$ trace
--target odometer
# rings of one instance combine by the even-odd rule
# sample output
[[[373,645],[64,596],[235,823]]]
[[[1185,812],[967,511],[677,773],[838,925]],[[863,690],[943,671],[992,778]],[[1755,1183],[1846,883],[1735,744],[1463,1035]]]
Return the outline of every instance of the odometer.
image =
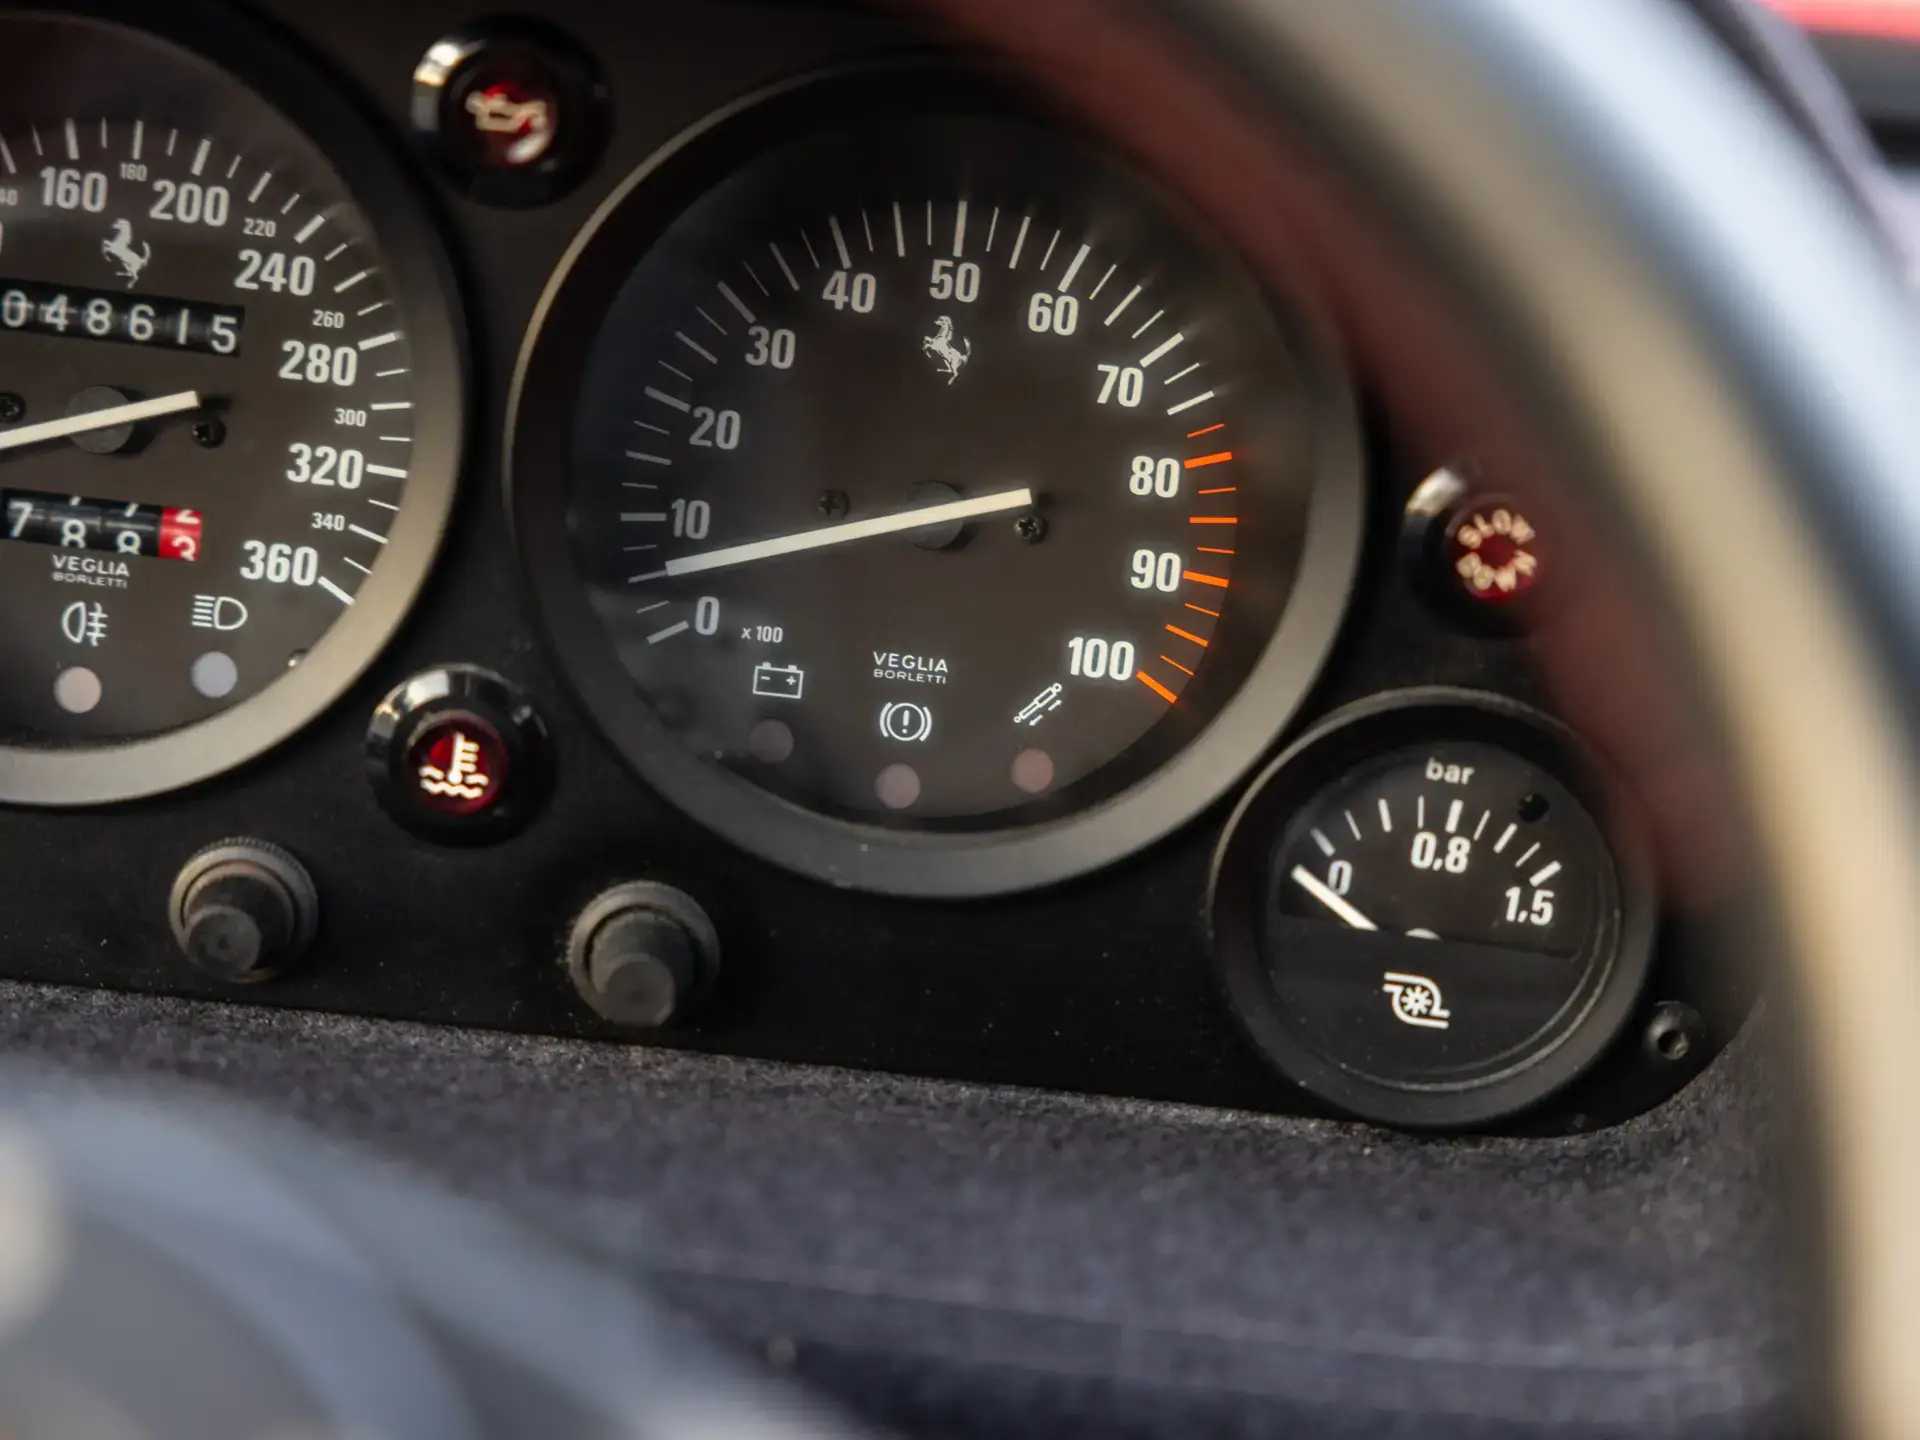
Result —
[[[1312,332],[1264,293],[1196,220],[1119,163],[1037,121],[965,109],[936,113],[890,106],[885,81],[865,82],[861,121],[800,125],[805,96],[768,103],[751,124],[786,137],[698,190],[675,217],[661,209],[694,186],[695,157],[743,146],[739,121],[678,150],[604,215],[557,292],[522,376],[515,501],[557,638],[613,735],[655,783],[748,847],[830,879],[916,893],[971,893],[1043,883],[1142,844],[1203,806],[1254,757],[1299,700],[1328,644],[1351,577],[1360,514],[1350,413]]]
[[[0,570],[0,800],[78,804],[164,790],[242,761],[310,718],[363,668],[406,610],[443,526],[459,457],[461,369],[450,301],[424,224],[369,129],[267,38],[224,22],[188,35],[196,11],[184,6],[170,23],[195,45],[230,51],[276,100],[167,38],[88,19],[14,18],[0,29]]]

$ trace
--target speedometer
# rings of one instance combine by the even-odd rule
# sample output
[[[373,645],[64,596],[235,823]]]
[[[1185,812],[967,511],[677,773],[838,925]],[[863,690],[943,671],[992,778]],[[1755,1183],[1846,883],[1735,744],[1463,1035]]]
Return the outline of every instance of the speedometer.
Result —
[[[353,680],[405,613],[443,528],[458,462],[462,374],[451,302],[427,229],[373,132],[267,39],[225,22],[193,29],[194,7],[180,7],[169,23],[196,44],[227,49],[275,99],[168,39],[96,20],[21,17],[0,22],[0,621],[0,799],[61,805],[124,798],[187,783],[249,758],[305,722]]]
[[[557,643],[610,732],[654,784],[751,849],[831,880],[914,893],[975,893],[1040,884],[1140,846],[1204,806],[1251,761],[1299,701],[1326,649],[1352,577],[1360,513],[1351,412],[1316,332],[1266,295],[1194,217],[1119,162],[1039,121],[966,104],[951,76],[934,87],[875,77],[831,89],[832,121],[813,91],[779,96],[676,147],[615,198],[576,253],[524,362],[515,447],[516,512]],[[771,134],[785,136],[716,179],[708,167]],[[931,88],[948,97],[937,110],[892,101]]]

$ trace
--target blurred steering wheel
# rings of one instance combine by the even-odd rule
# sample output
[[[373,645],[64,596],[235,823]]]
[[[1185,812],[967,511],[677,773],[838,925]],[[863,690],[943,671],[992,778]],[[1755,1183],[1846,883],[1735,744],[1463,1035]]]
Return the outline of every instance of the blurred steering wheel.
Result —
[[[1746,941],[1775,963],[1775,999],[1797,1038],[1824,1282],[1824,1400],[1842,1434],[1910,1435],[1920,1396],[1911,1338],[1920,1332],[1920,1164],[1911,1118],[1920,1099],[1920,818],[1913,705],[1920,668],[1920,325],[1894,251],[1862,203],[1686,8],[1669,0],[1196,0],[1134,9],[1065,1],[953,0],[947,16],[1008,53],[1143,155],[1251,253],[1306,252],[1375,380],[1397,401],[1434,408],[1435,365],[1450,370],[1440,401],[1518,417],[1661,627],[1668,648],[1648,685],[1619,687],[1644,718],[1663,700],[1685,704],[1720,771],[1711,821],[1756,895]]]

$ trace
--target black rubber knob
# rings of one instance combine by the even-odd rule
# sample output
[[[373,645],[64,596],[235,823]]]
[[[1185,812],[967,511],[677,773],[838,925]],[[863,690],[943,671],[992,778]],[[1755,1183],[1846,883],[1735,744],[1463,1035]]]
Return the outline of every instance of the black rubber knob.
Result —
[[[699,979],[698,958],[692,941],[683,926],[657,911],[641,910],[622,914],[602,925],[590,943],[587,970],[595,1010],[607,1018],[643,1028],[665,1025],[682,1012]]]
[[[175,935],[187,960],[203,974],[234,984],[266,979],[297,960],[311,938],[317,917],[317,896],[305,869],[288,853],[256,840],[227,841],[197,853],[182,870],[173,889],[172,918]]]
[[[635,1028],[657,1028],[684,1017],[709,991],[718,965],[717,935],[703,910],[683,892],[661,885],[640,882],[611,889],[588,906],[576,923],[568,957],[569,970],[580,995],[597,1014],[614,1023]]]
[[[266,875],[236,867],[196,887],[184,916],[186,956],[197,967],[222,979],[237,980],[270,966],[288,949],[295,929],[292,905],[280,886]]]

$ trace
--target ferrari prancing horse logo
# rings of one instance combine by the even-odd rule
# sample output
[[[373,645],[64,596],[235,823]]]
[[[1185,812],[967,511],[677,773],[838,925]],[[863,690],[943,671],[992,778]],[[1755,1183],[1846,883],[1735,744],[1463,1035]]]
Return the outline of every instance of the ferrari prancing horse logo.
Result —
[[[923,351],[935,358],[950,385],[956,380],[961,369],[969,360],[971,352],[971,341],[961,340],[958,347],[954,344],[955,327],[951,317],[943,315],[937,318],[935,334],[923,338]]]

